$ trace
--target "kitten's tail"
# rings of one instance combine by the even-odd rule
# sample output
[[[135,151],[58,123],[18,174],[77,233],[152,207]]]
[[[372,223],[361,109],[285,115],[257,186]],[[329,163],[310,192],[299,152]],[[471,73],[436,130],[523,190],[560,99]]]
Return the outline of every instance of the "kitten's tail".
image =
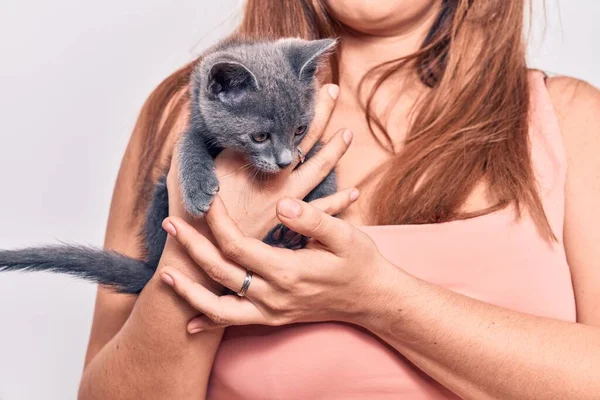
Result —
[[[88,247],[64,245],[52,246],[0,251],[0,271],[46,271],[67,274],[93,282],[113,287],[117,292],[135,294],[139,293],[151,278],[156,268],[142,261],[127,257],[115,252],[104,251]]]

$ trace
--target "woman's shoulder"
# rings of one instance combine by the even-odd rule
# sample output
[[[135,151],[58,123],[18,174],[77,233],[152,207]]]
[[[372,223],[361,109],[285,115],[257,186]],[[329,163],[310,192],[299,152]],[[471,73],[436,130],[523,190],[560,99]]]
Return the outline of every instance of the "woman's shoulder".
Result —
[[[588,82],[578,79],[566,76],[554,76],[547,79],[547,85],[548,91],[561,127],[564,125],[569,129],[562,129],[563,136],[567,137],[577,132],[584,131],[597,132],[600,125],[600,91]]]
[[[600,156],[600,91],[589,83],[569,77],[554,77],[548,79],[547,86],[559,123],[567,159],[567,179],[565,187],[565,196],[564,243],[573,281],[577,305],[578,322],[596,324],[600,323],[600,317],[595,306],[600,290],[597,283],[600,282],[600,270],[598,260],[600,255],[597,244],[600,237],[600,212],[597,206],[600,196]]]
[[[547,77],[547,85],[550,96],[553,102],[558,109],[573,108],[583,107],[597,105],[600,100],[600,90],[586,81],[568,76],[556,75]]]
[[[600,91],[588,82],[567,76],[554,76],[547,79],[547,86],[549,95],[552,102],[562,135],[568,159],[572,160],[581,156],[596,159],[600,148]]]

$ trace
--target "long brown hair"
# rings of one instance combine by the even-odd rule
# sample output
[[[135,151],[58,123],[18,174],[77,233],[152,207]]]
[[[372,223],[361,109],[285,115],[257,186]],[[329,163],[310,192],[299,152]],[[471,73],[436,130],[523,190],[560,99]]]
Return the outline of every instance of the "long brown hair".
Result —
[[[384,63],[367,74],[376,77],[376,83],[365,105],[365,116],[371,128],[374,124],[385,133],[384,125],[374,117],[372,111],[373,94],[385,80],[402,70],[413,69],[417,78],[429,88],[416,105],[403,148],[386,165],[379,184],[372,202],[372,222],[378,224],[411,224],[438,223],[480,215],[514,204],[518,211],[526,210],[536,222],[541,233],[547,238],[554,238],[538,194],[531,162],[528,135],[529,94],[523,30],[524,0],[502,1],[480,0],[443,0],[439,15],[419,50],[411,55]],[[248,0],[241,24],[234,34],[250,38],[300,37],[310,39],[336,36],[343,27],[330,16],[322,0]],[[179,97],[166,119],[159,118],[178,93],[189,84],[188,77],[196,60],[167,78],[151,95],[145,105],[136,126],[144,135],[144,153],[139,170],[138,210],[147,202],[153,183],[154,166],[169,132],[188,100],[185,93]],[[467,213],[460,211],[468,197],[480,182],[486,184],[493,205],[485,210]],[[387,134],[380,144],[392,152],[391,141]],[[336,72],[334,60],[333,80]]]

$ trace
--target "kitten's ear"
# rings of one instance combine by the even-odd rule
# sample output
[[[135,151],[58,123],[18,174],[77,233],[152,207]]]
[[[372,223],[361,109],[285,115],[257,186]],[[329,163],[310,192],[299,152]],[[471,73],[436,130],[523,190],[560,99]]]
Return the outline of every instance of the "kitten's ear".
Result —
[[[232,61],[216,62],[210,69],[208,75],[207,90],[210,95],[222,99],[232,100],[238,97],[248,90],[255,90],[259,89],[259,84],[255,75],[247,67],[240,63]]]
[[[286,41],[287,53],[288,57],[293,69],[301,80],[312,80],[316,72],[320,58],[333,49],[337,43],[337,40],[333,39],[321,39],[319,40],[313,40],[309,41],[305,40],[292,40]]]

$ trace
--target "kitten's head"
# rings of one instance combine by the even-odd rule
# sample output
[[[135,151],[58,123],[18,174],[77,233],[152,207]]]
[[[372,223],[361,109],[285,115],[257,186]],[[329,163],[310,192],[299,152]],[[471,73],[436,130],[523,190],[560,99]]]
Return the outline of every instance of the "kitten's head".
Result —
[[[306,134],[314,114],[315,90],[315,75],[319,61],[335,44],[335,40],[327,39],[310,41],[298,39],[282,39],[277,41],[236,43],[215,51],[205,57],[196,72],[193,98],[204,127],[208,130],[208,139],[219,147],[237,150],[245,155],[253,166],[264,172],[275,173],[291,164],[297,156],[297,147]]]

